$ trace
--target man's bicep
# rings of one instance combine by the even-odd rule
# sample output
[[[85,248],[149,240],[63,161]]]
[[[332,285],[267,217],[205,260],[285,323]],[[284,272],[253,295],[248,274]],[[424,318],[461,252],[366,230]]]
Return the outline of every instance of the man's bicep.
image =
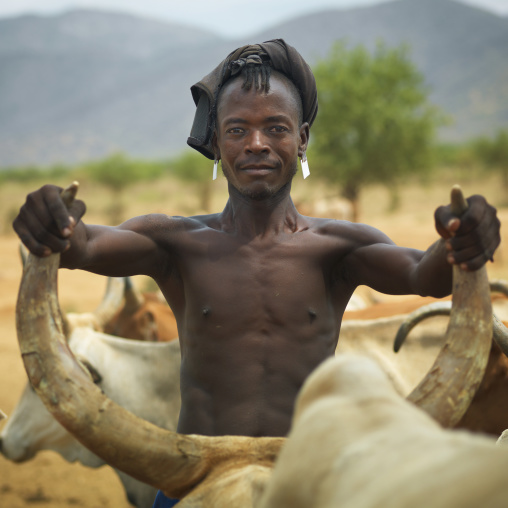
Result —
[[[117,227],[90,225],[86,227],[87,241],[80,268],[103,275],[112,276],[127,276],[140,274],[154,276],[156,270],[161,268],[160,251],[154,239],[138,230],[124,225]]]
[[[416,268],[424,253],[418,250],[400,247],[392,243],[373,243],[373,244],[361,246],[350,255],[348,261],[348,267],[354,277],[356,285],[366,285],[377,291],[387,294],[415,294],[415,283],[414,279]]]

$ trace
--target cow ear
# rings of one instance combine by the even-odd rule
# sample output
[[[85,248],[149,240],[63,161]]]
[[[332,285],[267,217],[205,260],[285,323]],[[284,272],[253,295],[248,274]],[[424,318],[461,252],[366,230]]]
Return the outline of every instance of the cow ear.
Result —
[[[102,377],[95,367],[85,358],[81,356],[76,356],[77,361],[88,371],[94,384],[98,384],[102,381]]]

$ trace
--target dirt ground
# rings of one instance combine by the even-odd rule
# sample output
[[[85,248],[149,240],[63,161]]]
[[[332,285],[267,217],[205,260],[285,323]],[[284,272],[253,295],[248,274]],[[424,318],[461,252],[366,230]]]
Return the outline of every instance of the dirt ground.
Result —
[[[99,508],[128,508],[121,482],[108,466],[97,469],[91,469],[66,462],[53,452],[43,452],[24,464],[13,464],[0,455],[0,508],[69,508],[76,507]],[[8,415],[13,409],[20,395],[26,380],[16,340],[14,317],[15,301],[21,272],[17,241],[13,234],[4,234],[0,239],[0,408]],[[396,243],[412,247],[425,248],[437,238],[433,228],[432,212],[436,206],[446,201],[447,191],[428,189],[418,191],[414,189],[403,197],[402,209],[396,214],[384,214],[375,209],[373,203],[380,205],[374,190],[364,198],[365,215],[362,219],[386,232]],[[70,311],[91,311],[98,304],[105,286],[104,278],[81,272],[61,271],[59,285],[60,299],[63,309]],[[508,226],[503,229],[504,241],[495,263],[489,266],[489,277],[508,279],[508,252],[503,252],[508,242]],[[500,208],[500,216],[503,223],[508,224],[508,208]],[[464,191],[469,194],[483,191],[473,186]]]

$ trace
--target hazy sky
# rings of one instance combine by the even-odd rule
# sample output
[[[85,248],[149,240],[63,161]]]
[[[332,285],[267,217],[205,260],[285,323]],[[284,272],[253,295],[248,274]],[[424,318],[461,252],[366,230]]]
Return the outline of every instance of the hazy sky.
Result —
[[[211,30],[225,37],[234,37],[248,35],[290,18],[310,12],[327,8],[336,8],[359,7],[379,3],[383,0],[254,0],[250,1],[232,0],[0,0],[0,17],[14,16],[27,13],[52,14],[79,7],[122,11],[197,26]],[[464,3],[468,3],[501,15],[508,15],[508,0],[459,0]],[[300,28],[305,31],[305,25]]]

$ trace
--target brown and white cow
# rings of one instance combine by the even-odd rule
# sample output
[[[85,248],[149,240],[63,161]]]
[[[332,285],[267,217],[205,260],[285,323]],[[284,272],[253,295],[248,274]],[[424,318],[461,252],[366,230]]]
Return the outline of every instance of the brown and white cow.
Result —
[[[164,342],[173,340],[178,337],[178,332],[176,319],[171,309],[164,299],[157,293],[143,293],[137,290],[129,277],[125,277],[124,303],[122,307],[118,307],[116,312],[107,322],[104,327],[104,332],[112,335],[139,340]]]

